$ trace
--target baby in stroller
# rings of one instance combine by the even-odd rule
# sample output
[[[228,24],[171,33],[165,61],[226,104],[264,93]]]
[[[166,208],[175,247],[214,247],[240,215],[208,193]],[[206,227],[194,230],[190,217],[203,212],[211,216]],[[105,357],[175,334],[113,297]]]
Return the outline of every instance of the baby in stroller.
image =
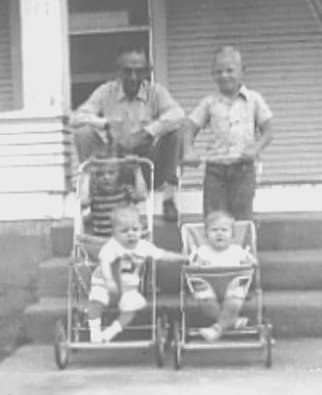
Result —
[[[111,213],[112,236],[103,247],[99,254],[99,265],[92,274],[91,289],[89,297],[90,302],[89,309],[89,325],[91,342],[109,342],[125,328],[134,318],[137,311],[145,307],[146,300],[139,290],[142,268],[147,258],[169,262],[188,261],[185,257],[181,254],[160,249],[150,242],[141,238],[142,227],[138,210],[134,205],[130,205],[117,208]],[[118,306],[120,313],[117,319],[113,323],[102,331],[102,314],[104,309],[111,304],[112,299],[117,295]]]
[[[228,283],[227,287],[222,295],[208,283],[204,280],[200,281],[196,278],[190,280],[190,286],[193,296],[197,302],[198,306],[204,315],[214,323],[209,327],[199,329],[200,334],[206,341],[213,342],[220,338],[225,330],[242,325],[243,319],[239,315],[248,292],[250,280],[237,277]],[[238,245],[233,243],[234,223],[234,219],[227,213],[223,211],[216,211],[209,214],[205,221],[205,229],[206,243],[200,246],[191,253],[190,259],[191,265],[203,267],[231,267],[246,264],[250,265],[256,262],[255,258],[245,249]]]

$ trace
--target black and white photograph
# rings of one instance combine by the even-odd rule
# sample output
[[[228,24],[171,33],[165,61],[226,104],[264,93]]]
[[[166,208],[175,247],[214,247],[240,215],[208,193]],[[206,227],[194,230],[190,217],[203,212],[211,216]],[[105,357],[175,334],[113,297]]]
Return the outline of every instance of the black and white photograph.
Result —
[[[136,395],[151,394],[184,395],[221,393],[227,395],[322,395],[322,0],[0,0],[0,395]]]

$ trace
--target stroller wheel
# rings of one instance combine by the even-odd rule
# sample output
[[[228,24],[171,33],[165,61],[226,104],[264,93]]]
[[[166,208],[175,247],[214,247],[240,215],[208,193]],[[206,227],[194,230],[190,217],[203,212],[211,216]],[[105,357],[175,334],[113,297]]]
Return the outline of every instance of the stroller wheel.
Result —
[[[268,369],[269,368],[272,366],[272,349],[273,345],[272,332],[272,328],[270,324],[266,324],[264,328],[264,333],[265,351],[265,365]]]
[[[161,314],[157,316],[156,323],[156,341],[155,345],[156,357],[157,366],[159,367],[163,367],[165,363],[165,353],[167,341],[167,325],[166,318],[164,314]]]
[[[67,344],[67,335],[66,326],[62,320],[58,320],[56,324],[55,329],[55,340],[54,344],[55,358],[56,363],[59,369],[65,369],[67,366],[69,362],[70,356],[70,351]]]
[[[174,361],[174,365],[176,370],[179,370],[182,366],[182,349],[181,336],[180,325],[178,321],[176,320],[173,325],[173,343]]]

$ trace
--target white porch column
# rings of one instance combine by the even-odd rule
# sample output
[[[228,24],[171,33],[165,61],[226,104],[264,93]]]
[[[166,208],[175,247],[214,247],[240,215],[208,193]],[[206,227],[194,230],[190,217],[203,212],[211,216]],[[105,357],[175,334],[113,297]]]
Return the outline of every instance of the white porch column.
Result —
[[[166,87],[168,87],[168,70],[167,47],[167,39],[166,16],[166,7],[165,0],[150,0],[150,10],[152,22],[152,52],[154,71],[154,77],[156,81],[160,83]]]
[[[23,72],[23,101],[24,111],[41,114],[51,113],[62,114],[69,105],[67,39],[66,19],[67,21],[66,0],[20,0],[21,24],[21,40]]]

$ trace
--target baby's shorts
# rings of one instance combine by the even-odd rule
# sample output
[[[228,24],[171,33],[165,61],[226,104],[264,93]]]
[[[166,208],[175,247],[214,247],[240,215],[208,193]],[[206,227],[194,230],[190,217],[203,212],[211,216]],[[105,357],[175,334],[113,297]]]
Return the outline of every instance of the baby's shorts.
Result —
[[[193,293],[195,298],[200,300],[205,299],[217,299],[222,300],[226,298],[236,298],[245,299],[247,295],[250,284],[250,281],[245,282],[245,285],[241,285],[241,277],[236,277],[228,283],[227,287],[223,295],[217,295],[215,291],[211,285],[203,279],[198,284],[198,280],[194,285],[194,289]]]
[[[135,289],[123,292],[118,304],[120,311],[128,312],[135,311],[139,310],[145,307],[147,303],[145,298]],[[89,299],[91,301],[96,301],[101,303],[106,306],[110,305],[111,298],[108,291],[107,287],[97,285],[93,285],[90,292]]]

